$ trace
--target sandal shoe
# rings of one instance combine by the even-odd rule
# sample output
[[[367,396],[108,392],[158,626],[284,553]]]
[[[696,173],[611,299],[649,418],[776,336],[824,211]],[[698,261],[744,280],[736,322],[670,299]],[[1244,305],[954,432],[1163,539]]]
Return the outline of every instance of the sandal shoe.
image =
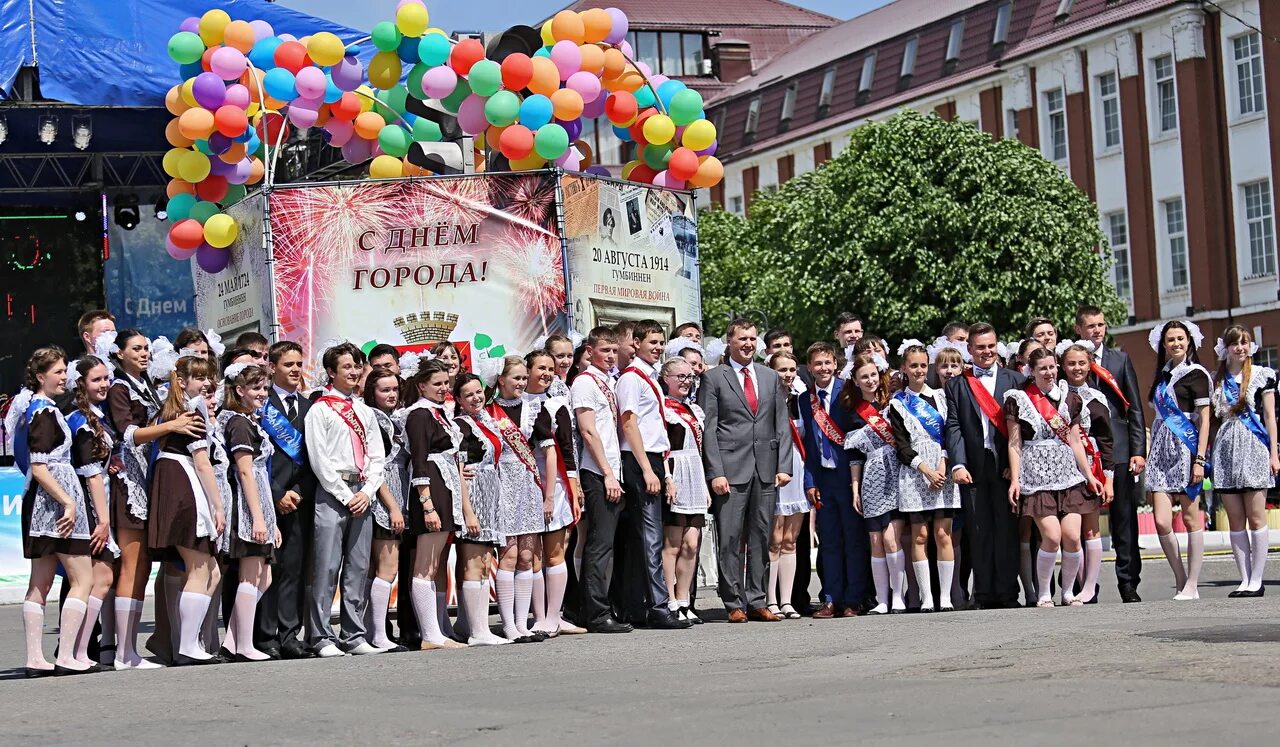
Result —
[[[779,612],[780,616],[783,616],[787,619],[801,619],[802,617],[799,612],[794,609],[793,605],[789,604],[785,604],[780,607]]]
[[[1049,609],[1054,608],[1054,602],[1050,599],[1045,600],[1041,600],[1036,603],[1036,608]]]

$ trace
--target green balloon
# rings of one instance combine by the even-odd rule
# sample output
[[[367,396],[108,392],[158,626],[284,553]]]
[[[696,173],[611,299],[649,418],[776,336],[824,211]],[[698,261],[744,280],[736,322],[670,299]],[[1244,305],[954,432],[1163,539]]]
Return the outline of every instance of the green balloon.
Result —
[[[703,98],[698,92],[690,89],[686,89],[678,92],[672,97],[668,114],[677,126],[685,126],[698,119],[703,106]]]
[[[416,93],[415,98],[423,98],[422,93],[422,78],[431,66],[422,63],[418,63],[411,69],[407,78],[406,86],[408,90]]]
[[[668,161],[669,161],[673,150],[670,144],[656,145],[651,144],[644,147],[643,161],[657,172],[666,169]]]
[[[179,64],[190,64],[200,61],[205,51],[205,46],[200,36],[192,32],[183,31],[175,34],[168,41],[168,55]]]
[[[213,156],[214,154],[207,139],[199,139],[195,141],[195,145],[198,150],[206,155]]]
[[[448,39],[441,34],[429,33],[422,37],[418,46],[418,53],[421,61],[431,67],[438,66],[445,63],[451,54],[451,45]]]
[[[550,123],[539,128],[535,135],[534,149],[539,156],[547,160],[553,160],[562,156],[570,144],[567,132],[560,124]]]
[[[460,78],[452,94],[441,100],[442,105],[449,113],[457,114],[461,104],[472,92],[470,86],[466,80]]]
[[[503,90],[497,92],[488,99],[484,108],[486,118],[489,123],[497,127],[505,127],[511,125],[516,119],[519,113],[520,99],[515,93]]]
[[[190,209],[189,218],[196,220],[202,225],[211,217],[221,212],[219,208],[215,203],[201,200],[196,202],[194,206]]]
[[[385,102],[390,106],[399,114],[403,115],[407,110],[408,91],[404,85],[399,85],[387,91]]]
[[[242,200],[247,193],[247,188],[243,185],[229,184],[226,195],[221,202],[222,205],[230,205]]]
[[[399,125],[390,125],[383,128],[378,135],[378,142],[383,152],[389,155],[401,158],[406,154],[412,141],[409,132]]]
[[[472,90],[477,96],[488,97],[492,96],[501,88],[501,68],[499,64],[491,60],[484,59],[475,63],[469,73],[468,78]]]
[[[396,52],[399,47],[403,37],[393,21],[384,21],[375,25],[371,32],[371,39],[376,47],[381,51]]]
[[[412,140],[416,142],[440,142],[443,138],[442,130],[438,124],[430,120],[420,116],[413,124]]]
[[[173,223],[189,218],[191,210],[197,204],[197,198],[193,195],[185,193],[180,193],[169,199],[166,208],[169,221]]]

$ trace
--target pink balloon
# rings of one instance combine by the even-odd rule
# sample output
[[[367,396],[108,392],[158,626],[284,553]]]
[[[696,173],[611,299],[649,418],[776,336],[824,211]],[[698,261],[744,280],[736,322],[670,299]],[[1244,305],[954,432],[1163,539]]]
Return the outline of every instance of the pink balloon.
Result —
[[[224,105],[229,105],[246,110],[251,101],[250,93],[247,87],[237,83],[227,87],[226,95],[224,99]]]
[[[596,119],[604,114],[608,96],[598,95],[594,101],[588,102],[584,102],[584,107],[581,119]]]
[[[685,182],[677,180],[670,175],[668,171],[664,169],[657,174],[654,178],[653,183],[656,186],[672,189],[685,189]]]
[[[450,67],[446,65],[441,65],[428,70],[422,77],[422,92],[430,99],[442,99],[450,95],[456,89],[458,78],[456,72]]]
[[[340,120],[332,117],[325,125],[325,129],[330,135],[329,144],[334,147],[341,147],[347,143],[352,137],[354,133],[352,122],[347,120]]]
[[[353,137],[341,148],[344,159],[353,164],[359,164],[370,159],[372,147],[370,141],[357,137]]]
[[[556,43],[552,48],[549,56],[560,72],[560,80],[564,81],[580,69],[582,65],[581,51],[576,43],[568,40],[563,40]]]
[[[179,27],[179,31],[185,31],[194,33],[198,33],[200,20],[200,17],[186,17],[181,23]]]
[[[662,84],[669,81],[670,77],[660,74],[649,76],[649,81],[655,90],[661,87]]]
[[[166,249],[170,257],[176,260],[182,261],[186,261],[196,254],[196,249],[184,249],[173,244],[170,238],[166,234],[165,243]]]
[[[599,98],[601,89],[600,79],[592,73],[584,71],[579,71],[570,75],[566,82],[566,88],[573,90],[580,94],[585,105],[593,102]]]
[[[252,163],[250,158],[246,158],[232,165],[232,171],[226,175],[228,183],[238,185],[242,185],[246,183],[252,174]]]
[[[247,61],[243,53],[232,47],[223,46],[215,50],[210,58],[210,70],[224,80],[238,80],[246,68]]]
[[[259,41],[263,39],[269,38],[275,35],[272,27],[268,22],[261,20],[254,20],[249,22],[255,33],[255,40]]]
[[[570,147],[565,153],[555,160],[556,165],[570,171],[579,171],[581,164],[581,155],[576,148]]]
[[[301,97],[309,99],[321,98],[324,96],[328,81],[323,71],[315,67],[304,67],[295,75],[295,87]]]
[[[611,7],[606,9],[612,19],[612,24],[610,32],[605,41],[610,44],[617,44],[624,41],[629,30],[629,21],[625,13],[616,7]]]
[[[652,76],[653,72],[649,64],[642,60],[636,60],[636,68],[647,78]]]
[[[297,41],[297,37],[291,34],[287,33],[277,35],[283,41]]]
[[[457,116],[458,122],[464,133],[474,135],[483,131],[489,126],[484,111],[486,99],[472,93],[461,103]]]
[[[307,97],[300,97],[293,100],[290,105],[292,107],[299,107],[316,111],[318,112],[324,104],[323,96],[309,98]]]
[[[634,50],[629,42],[625,40],[622,40],[619,46],[621,52],[629,59],[635,59],[635,55]]]

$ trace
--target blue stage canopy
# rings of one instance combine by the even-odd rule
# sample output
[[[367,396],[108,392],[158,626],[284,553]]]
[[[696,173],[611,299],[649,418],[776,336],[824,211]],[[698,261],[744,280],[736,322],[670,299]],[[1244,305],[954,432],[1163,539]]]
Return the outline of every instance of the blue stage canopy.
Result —
[[[167,41],[186,17],[200,16],[212,8],[223,8],[233,19],[250,20],[260,19],[270,23],[277,34],[288,33],[300,37],[327,30],[349,43],[363,37],[362,32],[261,0],[0,0],[0,97],[7,97],[21,66],[37,66],[42,97],[83,106],[152,107],[163,106],[165,93],[179,81],[178,66],[167,56]]]

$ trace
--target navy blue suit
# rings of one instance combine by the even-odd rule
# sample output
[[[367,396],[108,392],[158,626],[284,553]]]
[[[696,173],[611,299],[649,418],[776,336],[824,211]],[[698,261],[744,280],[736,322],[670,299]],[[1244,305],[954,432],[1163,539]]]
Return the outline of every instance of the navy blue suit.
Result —
[[[841,444],[832,443],[821,434],[814,420],[812,397],[818,397],[817,385],[809,385],[809,391],[799,397],[798,408],[803,427],[803,440],[805,455],[804,485],[806,489],[817,488],[822,504],[816,517],[822,576],[822,599],[838,608],[844,606],[858,607],[866,595],[869,558],[869,544],[862,517],[853,510],[849,454]],[[832,420],[841,431],[847,433],[853,428],[856,417],[835,404],[845,382],[837,378],[832,385],[832,393],[826,405]],[[822,466],[822,451],[819,439],[828,441],[834,461],[835,469]]]

